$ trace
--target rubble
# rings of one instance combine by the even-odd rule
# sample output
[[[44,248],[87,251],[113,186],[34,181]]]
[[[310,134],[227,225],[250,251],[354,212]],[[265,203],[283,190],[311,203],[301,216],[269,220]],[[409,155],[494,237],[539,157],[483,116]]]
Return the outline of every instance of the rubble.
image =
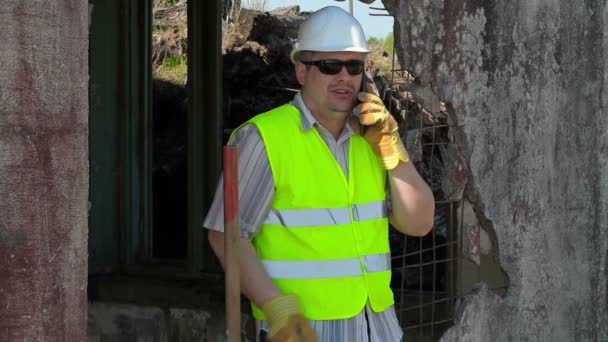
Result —
[[[224,37],[222,46],[223,62],[223,93],[224,125],[227,131],[233,129],[256,114],[264,112],[291,100],[299,87],[293,71],[293,65],[289,58],[289,53],[297,34],[297,28],[300,22],[305,19],[305,13],[300,13],[297,6],[274,12],[258,12],[246,9],[241,9],[238,26]],[[282,13],[297,13],[296,15],[287,15]]]

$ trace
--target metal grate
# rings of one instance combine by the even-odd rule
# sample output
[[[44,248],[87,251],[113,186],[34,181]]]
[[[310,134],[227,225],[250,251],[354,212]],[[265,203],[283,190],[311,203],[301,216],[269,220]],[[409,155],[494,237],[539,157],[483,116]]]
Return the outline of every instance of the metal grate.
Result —
[[[395,294],[396,308],[400,322],[409,341],[436,341],[453,322],[455,302],[461,282],[457,264],[461,254],[461,241],[458,214],[461,203],[444,200],[441,193],[440,179],[437,173],[438,151],[435,139],[438,128],[433,128],[430,143],[423,143],[422,159],[416,166],[422,176],[430,185],[436,200],[435,224],[432,231],[424,237],[411,237],[398,233],[391,234],[393,275],[393,289]]]
[[[409,341],[436,341],[453,322],[454,308],[457,293],[458,271],[458,245],[457,230],[453,221],[448,219],[437,222],[432,232],[424,237],[410,237],[401,235],[392,239],[394,243],[402,246],[393,249],[393,276],[395,280],[393,287],[395,293],[396,309],[400,323]],[[453,202],[438,206],[438,216],[453,217],[456,206]],[[444,236],[437,233],[437,227],[442,224],[446,225],[448,235]]]

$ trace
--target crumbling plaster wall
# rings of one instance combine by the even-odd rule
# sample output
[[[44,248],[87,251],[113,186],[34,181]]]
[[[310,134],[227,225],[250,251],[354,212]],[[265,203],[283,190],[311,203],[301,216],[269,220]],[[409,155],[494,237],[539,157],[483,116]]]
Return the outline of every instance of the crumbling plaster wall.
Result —
[[[0,341],[86,341],[88,166],[88,7],[87,1],[45,1],[35,0],[9,1],[1,2],[0,10]]]
[[[448,103],[454,141],[465,151],[470,167],[466,196],[471,200],[484,228],[495,236],[495,249],[500,263],[511,282],[503,299],[482,285],[462,300],[455,326],[446,332],[442,341],[608,341],[607,265],[608,243],[608,69],[608,7],[604,1],[583,1],[561,0],[549,1],[383,0],[384,5],[395,18],[395,37],[398,57],[403,68],[412,72],[422,84],[430,84],[437,95]]]

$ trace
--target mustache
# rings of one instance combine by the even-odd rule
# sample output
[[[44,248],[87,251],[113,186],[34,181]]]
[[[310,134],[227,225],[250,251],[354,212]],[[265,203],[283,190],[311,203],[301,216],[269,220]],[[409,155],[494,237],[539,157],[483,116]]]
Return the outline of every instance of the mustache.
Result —
[[[332,91],[338,89],[347,89],[351,91],[353,93],[357,92],[356,91],[355,87],[352,85],[345,85],[341,84],[343,85],[331,85],[329,86],[329,90]]]

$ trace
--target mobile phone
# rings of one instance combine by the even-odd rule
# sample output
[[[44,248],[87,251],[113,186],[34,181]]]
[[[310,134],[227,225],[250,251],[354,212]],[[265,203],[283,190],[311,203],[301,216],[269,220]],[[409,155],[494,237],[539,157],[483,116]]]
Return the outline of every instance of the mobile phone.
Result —
[[[373,94],[377,96],[379,96],[379,91],[378,91],[374,81],[367,71],[362,72],[362,78],[361,85],[359,91],[360,92],[365,92]],[[355,108],[353,112],[355,116],[360,116],[361,113]],[[361,102],[357,97],[356,100],[356,105],[360,104]]]
[[[364,71],[363,74],[360,91],[370,93],[379,96],[379,92],[371,75],[366,71]]]
[[[259,337],[258,342],[267,342],[269,341],[268,332],[267,332],[264,330],[260,330],[259,335]]]

